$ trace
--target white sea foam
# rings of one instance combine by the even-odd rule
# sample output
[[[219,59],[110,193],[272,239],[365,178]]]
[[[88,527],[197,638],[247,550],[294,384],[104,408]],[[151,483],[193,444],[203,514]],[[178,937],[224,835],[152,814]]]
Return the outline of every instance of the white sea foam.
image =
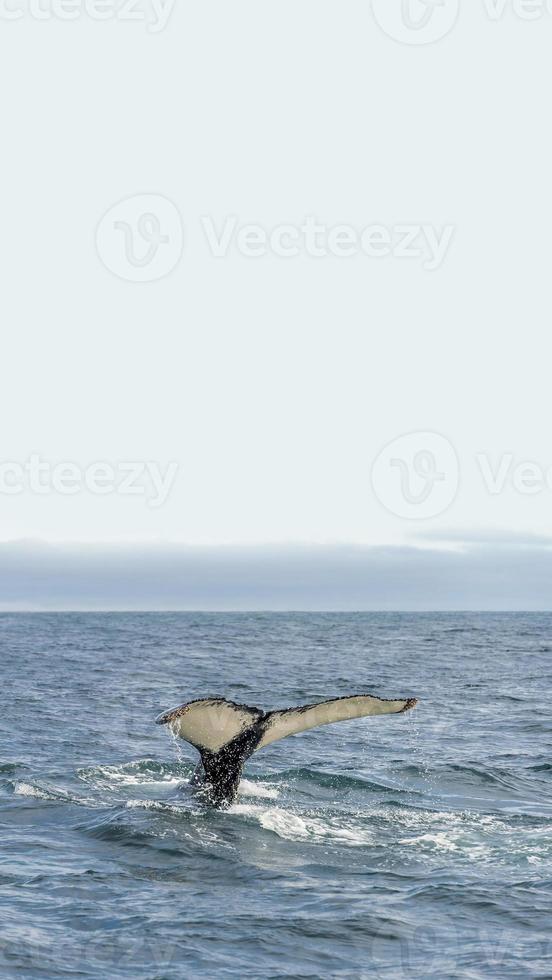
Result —
[[[14,786],[14,795],[46,800],[63,803],[69,803],[94,807],[105,805],[96,799],[87,797],[77,797],[60,788],[50,789],[38,786],[22,781],[17,781]]]
[[[40,788],[24,782],[16,782],[14,789],[14,795],[33,797],[40,799],[54,799],[55,797],[47,791]]]
[[[439,833],[426,833],[415,837],[400,839],[396,843],[408,846],[415,846],[427,844],[431,845],[440,850],[449,851],[454,851],[458,850],[458,846],[451,838],[450,834],[446,832]]]
[[[239,786],[239,796],[263,798],[270,799],[277,799],[279,795],[278,789],[271,785],[245,779],[241,779]]]
[[[453,813],[448,811],[409,810],[387,813],[380,808],[377,812],[378,817],[385,817],[388,824],[393,823],[400,832],[409,831],[409,836],[398,836],[393,843],[410,848],[418,848],[426,853],[432,851],[455,852],[458,857],[469,861],[502,863],[504,859],[503,837],[507,834],[509,839],[508,852],[510,857],[516,853],[525,858],[526,846],[516,847],[516,834],[503,818],[469,811]],[[523,842],[528,832],[524,829],[522,835]],[[532,847],[530,852],[534,854],[536,849]]]
[[[90,784],[102,787],[112,786],[117,788],[147,785],[152,788],[159,786],[165,788],[172,786],[176,787],[189,781],[186,777],[180,776],[170,772],[159,772],[157,767],[148,768],[148,762],[145,760],[142,762],[109,766],[107,765],[79,771],[77,776]]]
[[[138,774],[134,775],[130,774],[122,774],[119,778],[119,775],[112,780],[117,786],[142,786],[147,785],[151,787],[159,786],[164,788],[172,786],[177,787],[189,781],[180,777],[166,776],[154,778],[148,775]]]
[[[306,817],[277,807],[265,808],[255,806],[251,804],[236,804],[231,807],[230,812],[236,814],[256,819],[262,828],[276,834],[281,838],[293,841],[304,840],[315,842],[327,842],[331,840],[338,841],[348,846],[363,846],[373,842],[373,835],[364,829],[357,826],[339,826],[335,820]]]
[[[125,805],[127,809],[143,809],[182,814],[184,807],[156,800],[150,800],[134,799],[126,802]]]

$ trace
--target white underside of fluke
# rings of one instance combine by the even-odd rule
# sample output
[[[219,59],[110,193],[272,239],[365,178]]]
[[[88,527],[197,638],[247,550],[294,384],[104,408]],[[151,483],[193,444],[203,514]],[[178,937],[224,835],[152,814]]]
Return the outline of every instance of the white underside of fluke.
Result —
[[[250,727],[264,714],[257,709],[236,705],[223,699],[206,699],[201,701],[191,702],[166,713],[167,722],[173,734],[189,742],[197,748],[216,752]]]
[[[187,741],[200,750],[217,752],[240,735],[259,724],[261,737],[255,749],[260,749],[279,739],[322,725],[368,716],[404,712],[415,706],[416,699],[385,700],[369,695],[358,695],[333,699],[321,703],[266,713],[257,708],[241,705],[222,699],[212,698],[190,702],[163,713],[157,720],[159,724],[168,724],[173,734]]]
[[[367,695],[361,695],[332,700],[301,708],[276,711],[270,714],[267,728],[257,748],[259,749],[279,739],[322,725],[368,716],[402,712],[408,709],[408,700],[386,700]]]

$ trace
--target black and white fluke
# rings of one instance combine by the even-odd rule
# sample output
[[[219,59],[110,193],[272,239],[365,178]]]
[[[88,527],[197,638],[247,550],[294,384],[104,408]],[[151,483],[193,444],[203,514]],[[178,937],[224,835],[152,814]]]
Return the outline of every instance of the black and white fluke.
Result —
[[[403,713],[416,706],[417,698],[388,700],[364,694],[337,698],[314,704],[280,710],[267,711],[219,698],[209,698],[191,701],[169,710],[158,716],[156,724],[168,724],[173,734],[187,741],[197,749],[202,758],[193,780],[202,784],[206,800],[214,806],[227,806],[235,799],[243,767],[246,761],[254,752],[279,739],[322,725],[366,716]]]

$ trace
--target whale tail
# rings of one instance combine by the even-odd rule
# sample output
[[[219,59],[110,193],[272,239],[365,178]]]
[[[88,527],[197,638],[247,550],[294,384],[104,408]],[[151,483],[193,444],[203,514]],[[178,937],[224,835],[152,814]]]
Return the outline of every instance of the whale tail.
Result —
[[[353,695],[297,707],[265,712],[258,708],[236,703],[222,698],[208,698],[185,703],[163,713],[156,718],[156,724],[167,724],[173,734],[187,741],[197,749],[201,756],[207,800],[214,805],[228,805],[235,798],[242,770],[246,760],[256,751],[278,740],[319,726],[366,716],[403,713],[415,707],[418,699],[383,699],[368,695]]]

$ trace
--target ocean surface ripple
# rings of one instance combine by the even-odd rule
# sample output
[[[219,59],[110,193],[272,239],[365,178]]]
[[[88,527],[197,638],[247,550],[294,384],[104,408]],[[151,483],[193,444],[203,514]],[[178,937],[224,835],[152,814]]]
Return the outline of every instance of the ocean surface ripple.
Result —
[[[497,978],[552,977],[552,614],[312,614],[72,613],[0,615],[0,656],[4,696],[0,722],[0,976],[24,978],[144,978],[162,980],[185,977]],[[360,692],[421,698],[419,708],[403,716],[365,719],[318,729],[271,745],[248,761],[236,803],[227,812],[204,809],[189,787],[196,754],[153,723],[157,712],[179,702],[213,694],[269,709]]]

